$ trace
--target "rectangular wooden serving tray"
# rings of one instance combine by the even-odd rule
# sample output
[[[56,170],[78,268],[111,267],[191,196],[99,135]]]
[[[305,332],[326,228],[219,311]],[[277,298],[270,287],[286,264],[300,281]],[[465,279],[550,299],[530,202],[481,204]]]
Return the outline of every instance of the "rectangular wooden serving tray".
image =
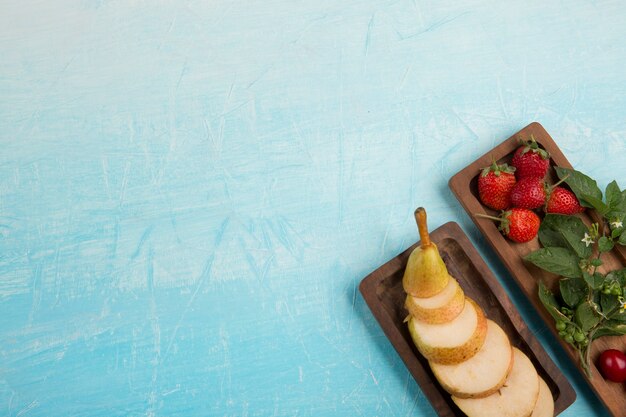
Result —
[[[504,290],[457,223],[449,222],[438,228],[430,234],[432,240],[438,247],[440,253],[451,275],[456,278],[467,295],[480,305],[488,318],[499,324],[510,338],[512,344],[520,349],[530,358],[538,372],[551,389],[555,402],[555,415],[559,414],[575,401],[576,394],[569,382],[550,358],[534,335],[525,324]],[[406,295],[402,286],[402,277],[410,253],[420,243],[418,242],[370,274],[361,281],[359,290],[384,332],[433,407],[440,417],[465,416],[454,403],[448,393],[444,391],[434,377],[426,359],[416,350],[408,331],[407,324],[403,322],[408,313],[403,307]]]
[[[571,359],[576,365],[587,382],[614,417],[622,417],[626,415],[626,389],[624,385],[605,381],[595,366],[599,354],[605,349],[614,348],[624,351],[626,347],[626,336],[601,338],[595,341],[591,354],[593,378],[591,380],[586,377],[580,365],[576,351],[558,336],[552,317],[548,314],[538,298],[538,283],[541,279],[552,291],[558,291],[558,276],[542,270],[523,260],[524,256],[540,247],[537,238],[525,244],[515,243],[505,238],[498,230],[495,222],[475,216],[476,212],[497,216],[496,212],[482,205],[478,198],[477,179],[480,169],[490,165],[493,157],[498,163],[509,162],[514,152],[520,145],[520,140],[528,140],[532,135],[542,148],[548,151],[551,157],[551,167],[555,166],[573,168],[554,141],[542,126],[536,122],[527,126],[488,152],[452,177],[449,182],[449,186],[472,220],[502,261],[520,288],[564,348]],[[624,267],[626,263],[626,251],[617,245],[613,251],[603,255],[604,267],[610,270]],[[601,218],[592,210],[588,210],[579,216],[588,224]],[[547,180],[553,184],[557,178],[554,169],[550,169]]]

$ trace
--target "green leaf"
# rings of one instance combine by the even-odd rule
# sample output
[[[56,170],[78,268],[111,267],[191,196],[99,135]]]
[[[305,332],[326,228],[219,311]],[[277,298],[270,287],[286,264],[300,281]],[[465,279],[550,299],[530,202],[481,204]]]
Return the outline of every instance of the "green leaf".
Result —
[[[598,248],[600,252],[607,252],[613,249],[614,245],[613,241],[604,236],[602,236],[598,241]]]
[[[583,194],[601,201],[602,199],[602,192],[598,187],[596,181],[581,172],[571,169],[560,167],[555,167],[556,172],[560,180],[566,177],[568,178],[564,180],[571,189],[579,200],[582,206],[587,207],[593,207],[590,202],[588,202],[583,198]]]
[[[589,261],[591,266],[598,267],[602,265],[603,263],[603,261],[602,260],[598,258],[594,258]]]
[[[591,205],[591,207],[598,211],[599,213],[603,215],[603,216],[609,212],[609,208],[602,200],[597,198],[594,196],[584,193],[583,192],[582,197],[582,198]]]
[[[626,213],[626,190],[621,191],[622,197],[621,203],[617,206],[617,210],[622,212]]]
[[[559,281],[560,289],[560,293],[563,300],[566,304],[573,308],[577,306],[586,296],[588,292],[587,284],[584,279],[578,278],[564,278]]]
[[[538,233],[538,237],[540,242],[543,247],[553,247],[570,248],[567,242],[559,231],[552,229],[545,221],[541,223]],[[546,217],[551,215],[547,214]]]
[[[626,268],[622,268],[622,269],[612,271],[607,274],[606,279],[609,280],[616,280],[622,287],[626,286]]]
[[[585,271],[582,271],[583,278],[586,283],[593,289],[598,289],[603,286],[601,285],[604,283],[605,277],[601,274],[597,272],[593,274],[591,274]]]
[[[551,316],[557,321],[570,322],[569,318],[560,311],[559,304],[556,299],[554,295],[545,285],[542,280],[539,283],[539,288],[538,292],[539,298],[543,305]]]
[[[593,248],[588,246],[581,240],[588,229],[579,217],[555,214],[547,214],[541,224],[539,231],[539,237],[540,241],[544,247],[557,247],[570,248],[581,258],[587,258],[592,255]]]
[[[524,259],[532,263],[538,267],[547,271],[570,278],[578,278],[582,277],[582,272],[579,266],[579,257],[569,249],[556,247],[548,247],[546,248],[541,248],[525,256]]]
[[[624,229],[622,228],[618,228],[620,229],[613,229],[611,232],[611,237],[614,239],[619,237],[622,233]]]
[[[624,196],[622,194],[616,181],[615,180],[608,184],[605,191],[605,195],[606,205],[611,209],[615,209],[621,206],[622,200]]]
[[[600,337],[607,336],[611,336],[626,335],[626,323],[614,320],[608,320],[602,324],[595,333],[593,337],[594,340]]]
[[[626,245],[626,233],[622,233],[619,238],[618,241],[619,244],[622,245]]]
[[[626,322],[626,311],[623,311],[619,310],[610,316],[611,319],[616,320],[622,322]]]
[[[609,222],[620,221],[624,222],[626,218],[626,212],[621,211],[621,209],[619,210],[614,210],[612,209],[607,212],[604,216]],[[623,226],[622,228],[616,229],[619,230],[623,230]],[[612,225],[611,228],[615,230]]]
[[[583,332],[586,332],[599,323],[602,318],[596,311],[594,307],[591,303],[587,301],[580,304],[576,309],[574,316],[576,322],[581,328]]]
[[[619,305],[618,296],[610,294],[604,294],[602,293],[600,297],[600,304],[602,312],[606,315]]]

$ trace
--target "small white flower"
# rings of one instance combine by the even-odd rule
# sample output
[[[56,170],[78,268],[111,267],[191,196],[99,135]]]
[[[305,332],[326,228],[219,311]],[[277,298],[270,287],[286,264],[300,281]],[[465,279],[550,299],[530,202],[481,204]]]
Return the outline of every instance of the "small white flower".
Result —
[[[616,229],[623,227],[623,224],[621,220],[616,220],[612,222],[611,223],[611,224],[615,230]]]
[[[620,313],[624,313],[626,310],[626,301],[621,295],[618,299],[618,301],[620,304]]]
[[[580,240],[586,244],[586,247],[590,246],[589,245],[594,243],[594,241],[591,236],[587,233],[585,233],[584,236],[584,238]]]

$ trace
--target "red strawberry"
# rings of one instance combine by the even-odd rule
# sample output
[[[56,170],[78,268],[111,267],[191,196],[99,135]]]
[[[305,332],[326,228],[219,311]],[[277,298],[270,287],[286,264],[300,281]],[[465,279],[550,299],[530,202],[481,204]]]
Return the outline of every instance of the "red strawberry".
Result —
[[[545,211],[548,213],[553,213],[570,215],[582,212],[584,209],[580,204],[574,193],[564,188],[558,186],[554,186],[551,191],[546,204]]]
[[[514,168],[508,166],[507,164],[497,165],[495,159],[491,166],[483,169],[478,179],[478,186],[479,196],[482,203],[491,208],[497,210],[502,210],[511,207],[510,194],[512,189],[516,182],[514,174]]]
[[[530,140],[516,150],[510,164],[516,168],[516,175],[518,179],[529,177],[544,178],[549,168],[549,153],[543,149],[540,148],[532,135]]]
[[[513,208],[502,213],[500,217],[496,217],[480,214],[476,214],[476,216],[495,220],[500,222],[498,229],[511,240],[515,242],[522,243],[530,241],[537,235],[540,224],[540,219],[533,211],[521,208]]]
[[[511,202],[514,207],[530,209],[536,209],[545,205],[547,193],[547,187],[542,179],[534,177],[526,177],[518,180],[517,182],[511,191]]]

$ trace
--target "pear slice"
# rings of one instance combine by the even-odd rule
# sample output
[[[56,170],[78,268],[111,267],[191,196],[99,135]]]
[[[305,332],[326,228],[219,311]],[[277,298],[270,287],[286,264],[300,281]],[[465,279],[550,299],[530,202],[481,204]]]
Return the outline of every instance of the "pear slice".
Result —
[[[455,365],[444,365],[436,363],[429,363],[435,376],[446,391],[459,398],[475,398],[488,396],[499,390],[505,382],[513,366],[513,350],[508,337],[501,327],[491,320],[487,320],[487,332],[485,340],[480,350],[470,359]]]
[[[544,380],[540,377],[540,385],[538,398],[533,411],[530,417],[554,417],[554,401],[550,390],[548,386]]]
[[[460,314],[451,321],[440,324],[430,324],[411,317],[409,321],[409,331],[416,346],[422,355],[429,361],[450,365],[462,362],[474,356],[484,343],[487,330],[487,321],[481,308],[472,300],[466,297],[464,307]]]
[[[436,245],[430,241],[427,227],[426,214],[424,207],[419,207],[415,212],[415,219],[417,223],[421,241],[420,246],[414,249],[409,256],[403,277],[402,282],[405,292],[414,296],[422,298],[431,297],[441,292],[448,284],[450,277]]]
[[[529,417],[533,411],[539,395],[539,377],[533,365],[526,355],[514,347],[514,362],[513,367],[503,387],[495,393],[483,398],[477,398],[465,399],[452,396],[453,402],[469,417]]]
[[[408,294],[405,301],[405,307],[411,315],[421,321],[432,324],[438,324],[448,322],[458,316],[463,309],[465,302],[465,298],[464,293],[461,287],[455,279],[451,277],[448,282],[448,285],[439,293],[434,296],[426,298],[419,298]]]

